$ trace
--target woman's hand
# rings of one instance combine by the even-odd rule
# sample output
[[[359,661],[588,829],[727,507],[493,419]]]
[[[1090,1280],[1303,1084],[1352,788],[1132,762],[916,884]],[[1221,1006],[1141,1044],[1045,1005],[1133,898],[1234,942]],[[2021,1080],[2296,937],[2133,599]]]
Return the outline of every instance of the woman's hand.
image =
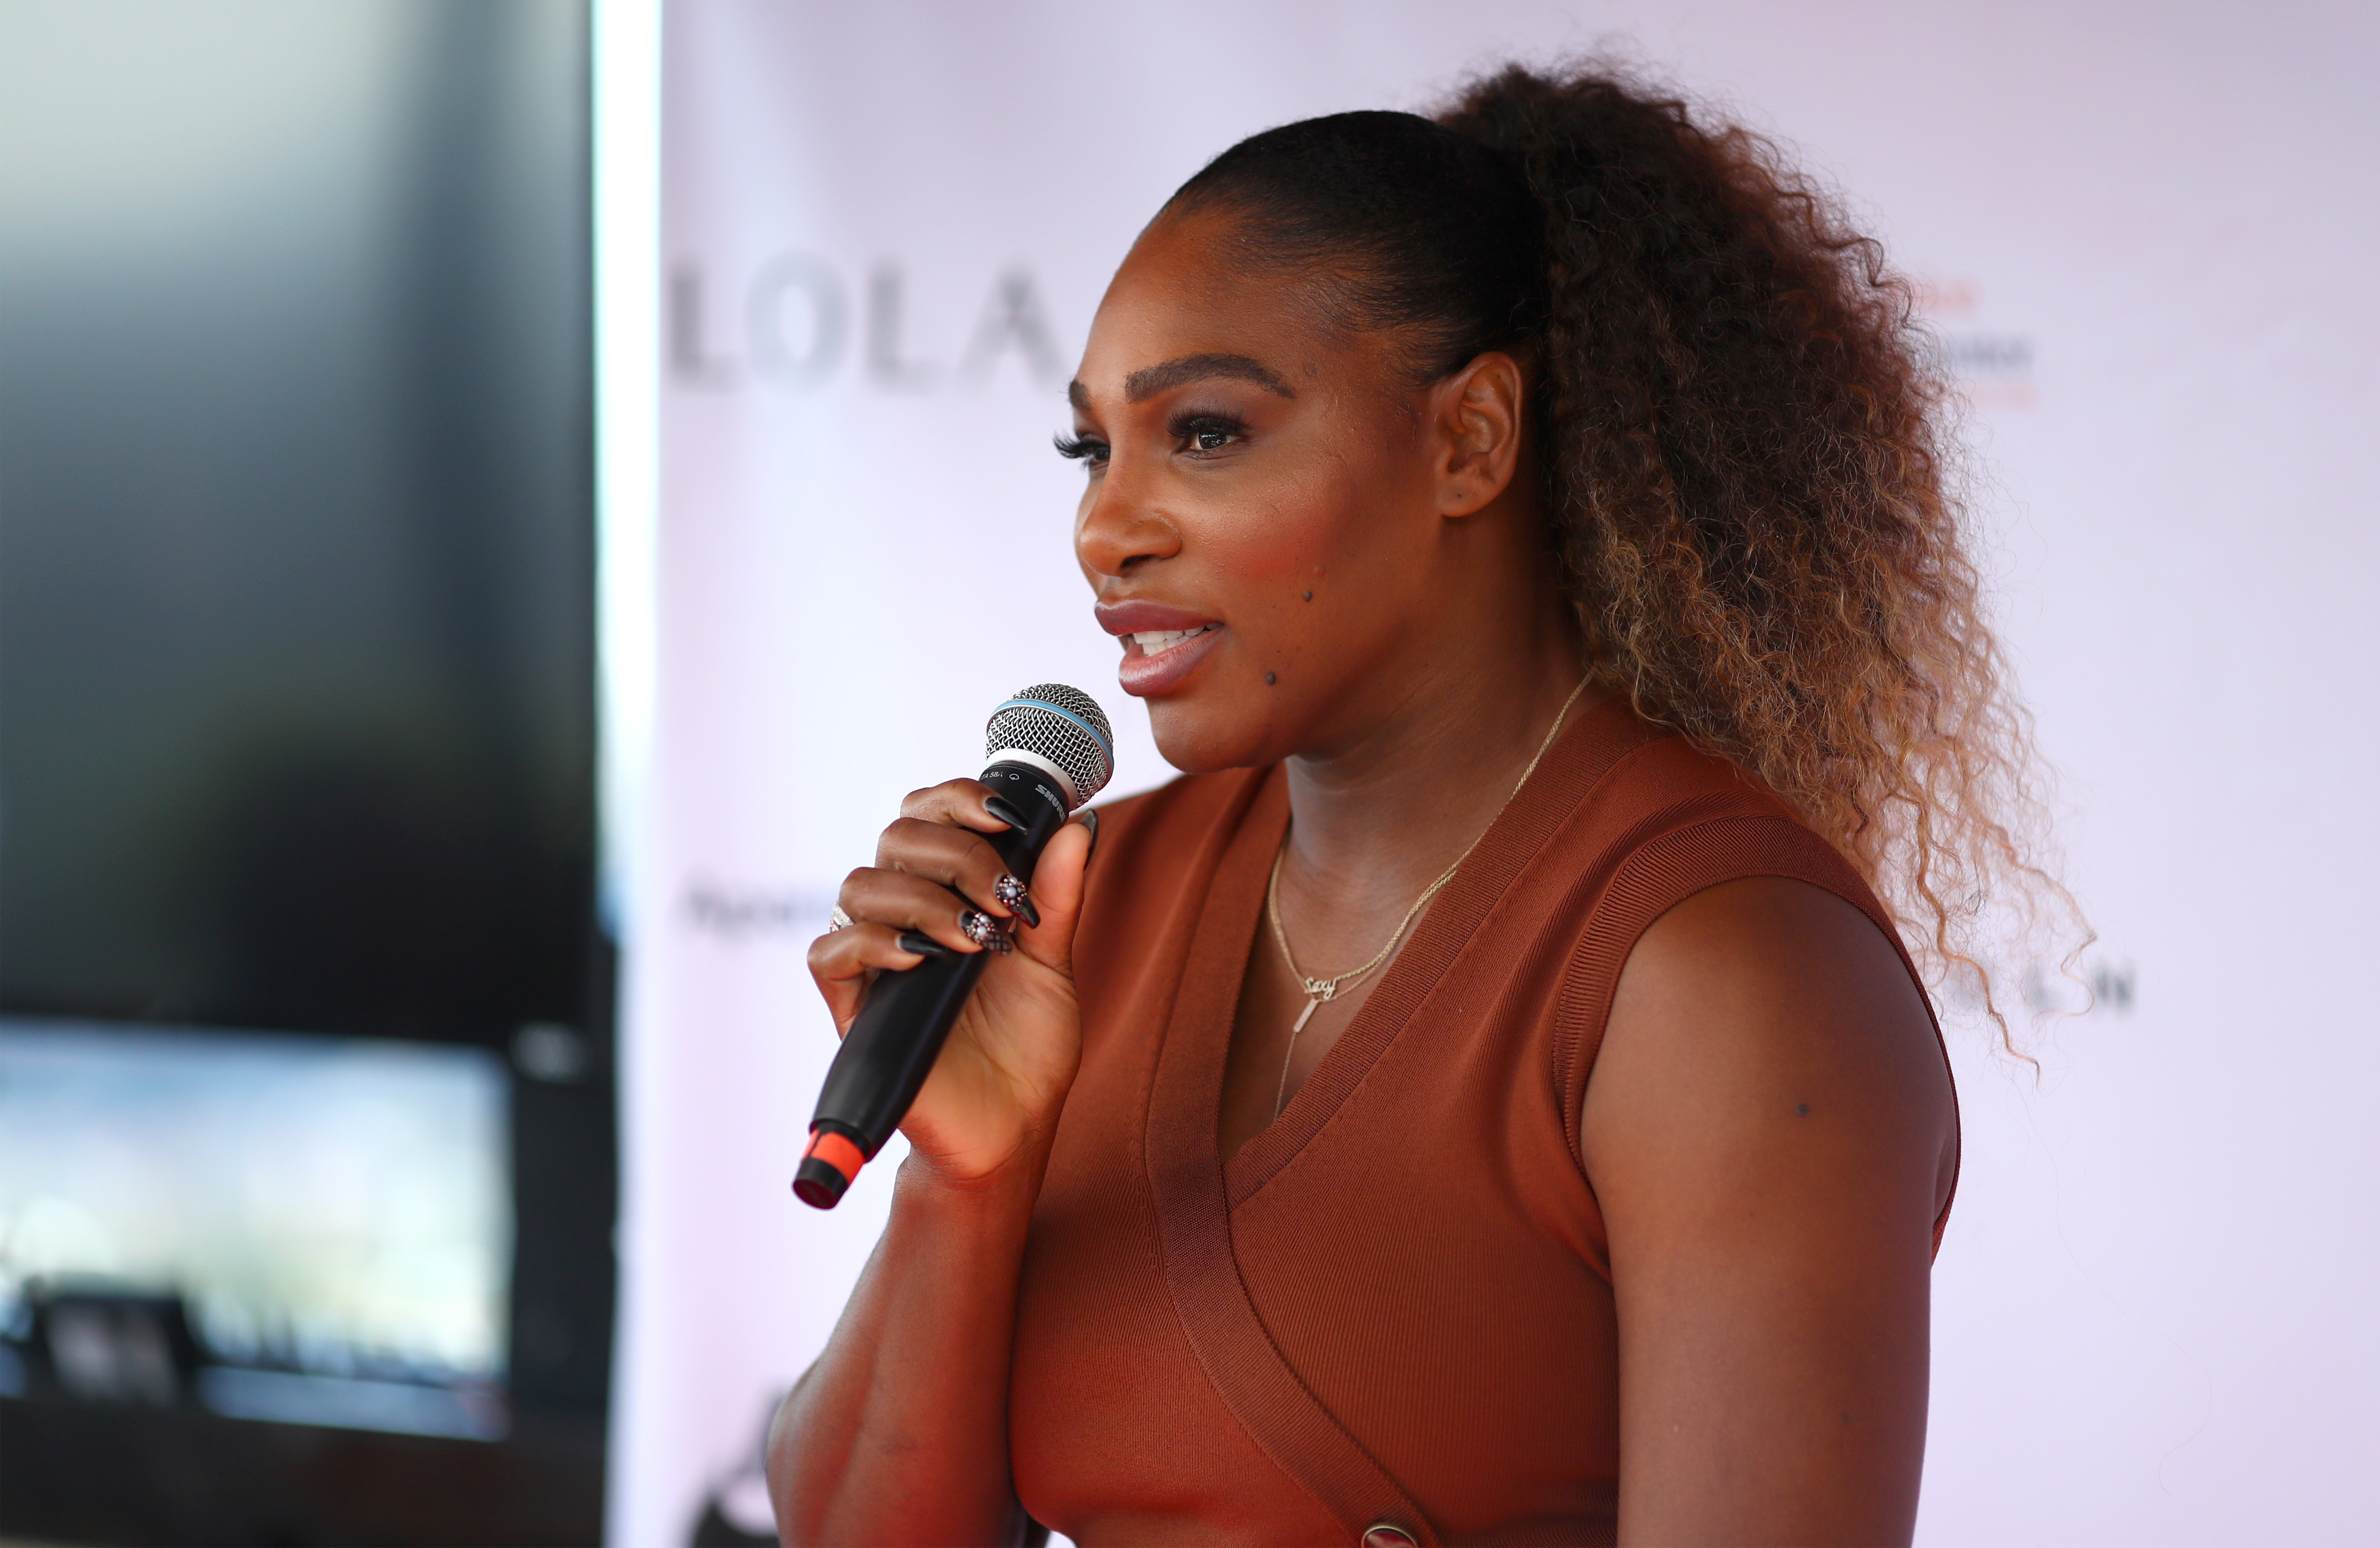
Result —
[[[1008,870],[987,838],[1007,827],[986,810],[987,786],[960,779],[910,796],[880,840],[875,865],[851,873],[839,898],[854,923],[813,942],[808,963],[841,1032],[848,1033],[874,972],[916,967],[925,956],[900,944],[903,933],[953,954],[984,950],[979,937],[1016,947],[989,962],[903,1126],[913,1152],[900,1170],[886,1226],[825,1351],[787,1396],[770,1440],[771,1495],[783,1542],[1014,1542],[1019,1520],[1007,1442],[1008,1385],[1021,1267],[1050,1140],[1079,1063],[1081,1036],[1071,957],[1093,829],[1070,823],[1050,838],[1038,863],[1029,897],[1000,885]]]
[[[961,778],[911,794],[880,839],[875,864],[849,874],[837,899],[854,924],[817,938],[808,962],[841,1034],[847,1034],[875,972],[916,967],[925,956],[901,945],[904,932],[914,932],[953,953],[972,953],[1014,944],[988,966],[902,1127],[914,1154],[947,1181],[969,1185],[991,1177],[1021,1161],[1038,1164],[1078,1066],[1081,1036],[1071,956],[1092,835],[1084,823],[1070,823],[1050,839],[1038,862],[1029,896],[1014,906],[1001,896],[1008,867],[984,835],[1008,831],[986,808],[987,786]]]

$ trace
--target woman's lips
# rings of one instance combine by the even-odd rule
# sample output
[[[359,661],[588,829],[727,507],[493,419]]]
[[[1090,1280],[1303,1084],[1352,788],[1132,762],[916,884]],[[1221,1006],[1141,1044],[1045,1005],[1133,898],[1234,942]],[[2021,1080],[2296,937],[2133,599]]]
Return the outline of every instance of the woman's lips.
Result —
[[[1144,631],[1193,631],[1216,622],[1211,616],[1144,598],[1120,602],[1101,602],[1095,604],[1095,616],[1100,628],[1111,635],[1121,636]]]
[[[1210,623],[1191,628],[1142,630],[1123,636],[1125,652],[1119,669],[1119,681],[1125,693],[1148,698],[1163,693],[1179,684],[1220,643],[1223,626]]]
[[[1217,646],[1225,627],[1219,622],[1188,610],[1148,600],[1099,603],[1094,608],[1101,628],[1120,638],[1124,651],[1118,681],[1128,694],[1143,697],[1163,694],[1184,680]]]

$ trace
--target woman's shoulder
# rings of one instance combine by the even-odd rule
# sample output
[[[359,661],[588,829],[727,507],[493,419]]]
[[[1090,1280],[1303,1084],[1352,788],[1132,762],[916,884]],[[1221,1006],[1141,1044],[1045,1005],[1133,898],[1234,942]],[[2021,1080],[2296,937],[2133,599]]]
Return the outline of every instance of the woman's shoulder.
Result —
[[[1619,717],[1618,747],[1594,785],[1593,797],[1600,805],[1633,824],[1665,817],[1682,823],[1725,817],[1761,817],[1794,820],[1791,809],[1755,775],[1721,754],[1702,748],[1683,733],[1622,713]]]
[[[1889,920],[1856,865],[1755,774],[1680,734],[1622,713],[1612,717],[1602,757],[1588,755],[1572,808],[1548,841],[1560,865],[1599,872],[1611,880],[1597,901],[1633,912],[1663,908],[1706,887],[1742,876],[1779,875],[1807,881],[1844,896],[1882,923]]]
[[[1856,862],[1755,775],[1681,736],[1652,733],[1607,762],[1551,847],[1568,850],[1555,869],[1593,882],[1572,887],[1572,944],[1553,1055],[1565,1114],[1578,1116],[1576,1158],[1591,1176],[1608,1173],[1626,1124],[1694,1109],[1694,1081],[1724,1067],[1745,1102],[1801,1115],[1825,1105],[1904,1112],[1926,1134],[1941,1133],[1933,1218],[1937,1239],[1957,1166],[1955,1102],[1925,984],[1888,908]],[[1824,1103],[1775,1091],[1824,1076],[1862,1095]]]
[[[1752,772],[1676,731],[1608,701],[1593,710],[1566,742],[1536,801],[1545,809],[1547,857],[1560,870],[1609,873],[1655,867],[1688,849],[1718,865],[1736,853],[1755,865],[1782,849],[1828,872],[1828,881],[1860,881],[1853,867]]]
[[[1614,716],[1600,756],[1572,757],[1570,798],[1536,858],[1533,891],[1545,899],[1545,928],[1567,937],[1569,1022],[1582,1047],[1572,1050],[1573,1073],[1582,1079],[1624,971],[1649,930],[1694,899],[1739,883],[1785,884],[1786,897],[1802,889],[1825,894],[1864,917],[1913,981],[1918,977],[1892,912],[1857,862],[1755,775],[1682,736],[1643,722]],[[1763,897],[1780,895],[1769,885],[1753,889]]]

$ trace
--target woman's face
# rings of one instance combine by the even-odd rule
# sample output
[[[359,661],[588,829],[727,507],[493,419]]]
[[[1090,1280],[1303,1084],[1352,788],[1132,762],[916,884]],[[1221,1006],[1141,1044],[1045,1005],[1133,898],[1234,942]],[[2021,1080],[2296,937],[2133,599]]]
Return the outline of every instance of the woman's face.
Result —
[[[1441,651],[1456,578],[1448,569],[1447,450],[1434,400],[1444,389],[1414,385],[1391,335],[1330,326],[1302,277],[1237,273],[1220,258],[1235,229],[1226,216],[1165,215],[1135,246],[1103,298],[1071,396],[1075,453],[1087,469],[1075,535],[1078,559],[1096,591],[1099,620],[1122,644],[1121,685],[1148,702],[1157,743],[1172,763],[1191,773],[1257,764],[1294,754],[1327,756],[1361,739],[1407,696]]]

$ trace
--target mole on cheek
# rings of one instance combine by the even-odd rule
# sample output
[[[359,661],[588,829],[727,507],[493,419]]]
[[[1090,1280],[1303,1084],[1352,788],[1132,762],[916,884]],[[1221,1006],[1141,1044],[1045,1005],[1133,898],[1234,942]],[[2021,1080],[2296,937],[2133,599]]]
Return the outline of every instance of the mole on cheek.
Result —
[[[1810,1109],[1808,1103],[1799,1103],[1795,1109],[1798,1115],[1808,1115]]]
[[[1275,685],[1276,680],[1276,675],[1271,672],[1268,672],[1265,676],[1265,681],[1268,686]]]
[[[1313,601],[1313,593],[1310,590],[1304,592],[1302,600],[1308,602]]]

